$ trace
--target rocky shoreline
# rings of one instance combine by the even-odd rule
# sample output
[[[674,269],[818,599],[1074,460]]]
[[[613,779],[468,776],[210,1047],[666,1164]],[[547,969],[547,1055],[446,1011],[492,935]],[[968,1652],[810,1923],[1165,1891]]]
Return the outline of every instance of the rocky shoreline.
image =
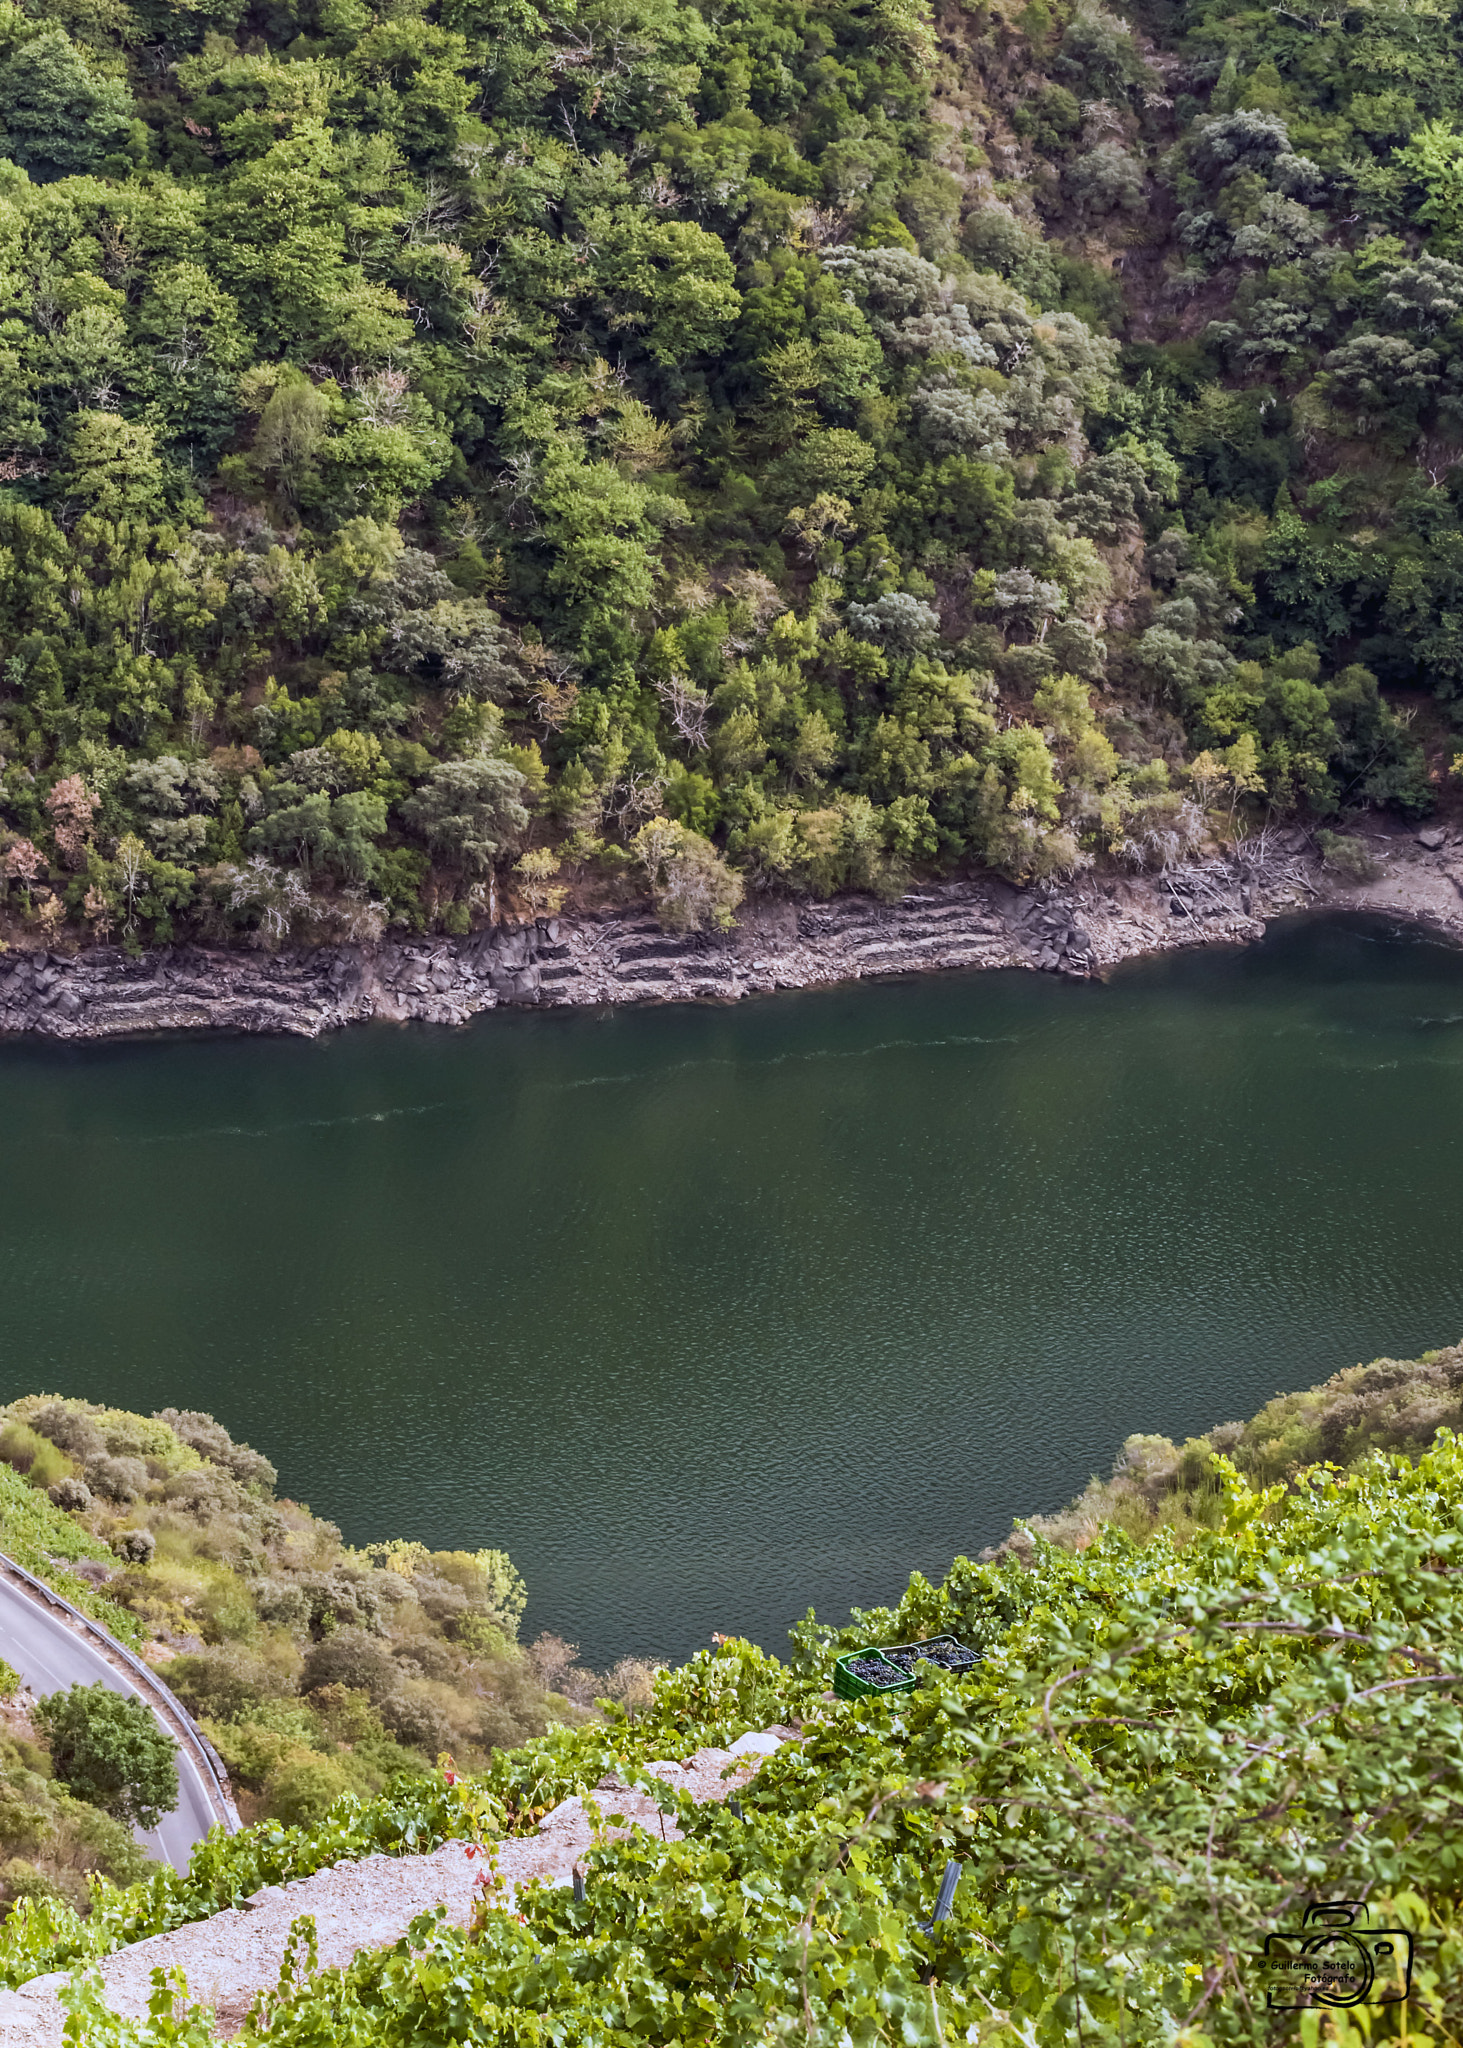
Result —
[[[459,940],[436,937],[274,952],[179,946],[131,958],[119,948],[98,947],[71,953],[13,950],[0,956],[0,1032],[72,1039],[195,1029],[315,1035],[371,1019],[457,1024],[498,1005],[581,1007],[632,1002],[717,1001],[861,978],[954,969],[1021,968],[1090,978],[1125,962],[1183,946],[1253,942],[1271,917],[1319,907],[1369,910],[1420,923],[1463,943],[1463,834],[1435,830],[1371,838],[1377,878],[1356,884],[1326,868],[1298,830],[1162,876],[1081,876],[1070,883],[1021,888],[989,876],[923,885],[893,904],[853,894],[822,903],[763,898],[748,901],[730,934],[681,936],[664,933],[647,907],[494,928]]]

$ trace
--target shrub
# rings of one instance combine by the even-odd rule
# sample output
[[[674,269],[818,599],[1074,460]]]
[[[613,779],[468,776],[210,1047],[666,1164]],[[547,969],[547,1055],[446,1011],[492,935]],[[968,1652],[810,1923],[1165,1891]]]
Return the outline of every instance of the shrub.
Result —
[[[1376,859],[1364,842],[1354,837],[1323,829],[1316,832],[1316,843],[1325,864],[1352,882],[1360,883],[1375,879],[1380,870]]]
[[[380,1599],[372,1579],[385,1575],[367,1574],[346,1566],[338,1566],[327,1573],[313,1574],[301,1579],[300,1586],[308,1611],[308,1623],[312,1634],[327,1634],[336,1629],[351,1628],[368,1631],[374,1628],[380,1616]]]
[[[722,930],[729,929],[745,888],[741,876],[729,868],[708,840],[684,826],[663,818],[654,818],[638,831],[631,846],[649,881],[660,921],[666,930],[685,933],[711,927]]]
[[[30,1855],[38,1849],[50,1833],[48,1816],[41,1805],[26,1797],[19,1787],[8,1784],[0,1787],[0,1844],[8,1853]]]
[[[243,1498],[240,1488],[230,1475],[219,1469],[205,1468],[178,1474],[166,1482],[164,1496],[168,1504],[188,1513],[201,1522],[216,1516],[227,1515],[235,1511]]]
[[[123,1410],[102,1410],[94,1419],[110,1454],[120,1457],[135,1457],[167,1471],[183,1469],[195,1463],[197,1455],[182,1443],[168,1426],[154,1418],[148,1418]]]
[[[261,1659],[234,1648],[219,1647],[181,1656],[163,1667],[160,1675],[195,1715],[225,1722],[237,1721],[263,1701],[284,1696],[292,1689],[287,1680]]]
[[[377,1640],[356,1629],[343,1629],[310,1648],[304,1661],[300,1682],[302,1691],[309,1693],[328,1686],[337,1685],[368,1694],[374,1703],[385,1699],[396,1687],[400,1675],[390,1655]]]
[[[392,1653],[399,1661],[413,1666],[429,1679],[449,1679],[457,1675],[460,1670],[459,1660],[447,1646],[434,1638],[428,1637],[408,1641],[397,1646]],[[499,1643],[505,1640],[499,1635]]]
[[[39,1701],[35,1721],[49,1737],[55,1776],[78,1798],[132,1824],[150,1828],[177,1804],[178,1786],[175,1745],[142,1701],[116,1692],[101,1684],[77,1685]]]
[[[47,1490],[49,1499],[59,1508],[68,1513],[84,1513],[92,1507],[94,1498],[90,1488],[80,1477],[69,1475],[53,1483]]]
[[[69,1456],[84,1461],[103,1454],[106,1449],[105,1441],[94,1423],[86,1413],[61,1401],[51,1401],[36,1409],[30,1416],[30,1427],[40,1435],[47,1438]]]
[[[0,1456],[18,1472],[26,1476],[35,1488],[44,1489],[73,1475],[70,1458],[47,1438],[20,1422],[10,1422],[0,1436]]]
[[[309,1751],[309,1745],[300,1739],[301,1731],[285,1732],[253,1719],[236,1723],[206,1722],[205,1728],[227,1767],[232,1781],[256,1792],[262,1791],[271,1775],[287,1761],[294,1761]]]
[[[10,1699],[21,1689],[23,1681],[19,1673],[5,1660],[0,1659],[0,1699]]]
[[[292,1628],[302,1625],[307,1617],[308,1605],[304,1589],[290,1580],[269,1576],[257,1581],[253,1589],[255,1607],[260,1620],[270,1625]]]
[[[404,1692],[387,1695],[380,1705],[380,1718],[385,1728],[402,1743],[433,1756],[452,1749],[457,1738],[457,1733],[445,1713],[430,1699]]]
[[[113,1547],[116,1554],[124,1562],[144,1567],[151,1563],[156,1549],[156,1540],[151,1531],[145,1528],[137,1528],[124,1531],[114,1538]]]
[[[180,1440],[216,1466],[228,1472],[243,1485],[258,1492],[271,1493],[277,1482],[278,1472],[270,1460],[247,1445],[234,1442],[227,1430],[210,1415],[199,1411],[182,1411],[167,1407],[157,1413],[155,1419],[169,1426]]]
[[[51,1801],[54,1817],[41,1859],[44,1864],[62,1866],[82,1873],[96,1871],[120,1886],[137,1883],[156,1867],[133,1835],[130,1825],[102,1810],[52,1788]]]
[[[603,1681],[603,1696],[619,1704],[631,1715],[646,1712],[653,1705],[656,1667],[645,1660],[627,1657],[617,1661],[606,1674]]]
[[[266,1811],[272,1817],[289,1825],[310,1826],[322,1820],[335,1801],[352,1788],[350,1778],[340,1764],[332,1759],[301,1750],[270,1773],[264,1788]]]
[[[316,1690],[309,1695],[308,1709],[336,1742],[353,1746],[379,1739],[383,1731],[383,1722],[365,1692],[352,1690],[340,1685],[330,1685]]]
[[[88,1460],[85,1468],[88,1480],[96,1493],[116,1503],[125,1504],[137,1499],[146,1489],[148,1477],[145,1465],[139,1459],[128,1457],[114,1457],[106,1453]]]
[[[221,1575],[210,1584],[202,1598],[202,1632],[207,1642],[214,1644],[230,1641],[252,1642],[260,1633],[259,1619],[247,1588],[234,1575]]]
[[[68,1890],[53,1877],[42,1873],[32,1862],[16,1856],[8,1860],[0,1868],[0,1882],[9,1901],[29,1899],[68,1902]]]

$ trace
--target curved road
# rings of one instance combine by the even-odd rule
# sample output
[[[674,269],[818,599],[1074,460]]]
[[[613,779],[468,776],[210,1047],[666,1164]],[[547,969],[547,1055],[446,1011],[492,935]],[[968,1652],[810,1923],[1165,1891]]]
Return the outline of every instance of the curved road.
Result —
[[[112,1665],[93,1644],[8,1579],[0,1575],[0,1653],[37,1695],[63,1690],[74,1683],[102,1683],[115,1691],[146,1700],[142,1687]],[[192,1846],[220,1820],[218,1806],[198,1762],[184,1747],[177,1746],[179,1804],[151,1832],[134,1831],[150,1855],[186,1870]],[[177,1745],[174,1730],[165,1730]]]

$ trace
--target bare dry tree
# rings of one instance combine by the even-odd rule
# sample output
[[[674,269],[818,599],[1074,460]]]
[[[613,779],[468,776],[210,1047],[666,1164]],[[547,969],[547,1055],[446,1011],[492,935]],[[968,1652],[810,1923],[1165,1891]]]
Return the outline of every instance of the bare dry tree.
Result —
[[[656,692],[676,733],[697,751],[705,751],[709,745],[708,723],[710,707],[710,697],[677,673],[655,683]]]
[[[626,830],[643,820],[655,817],[659,812],[665,789],[664,778],[646,770],[628,767],[616,781],[605,803],[605,809]]]

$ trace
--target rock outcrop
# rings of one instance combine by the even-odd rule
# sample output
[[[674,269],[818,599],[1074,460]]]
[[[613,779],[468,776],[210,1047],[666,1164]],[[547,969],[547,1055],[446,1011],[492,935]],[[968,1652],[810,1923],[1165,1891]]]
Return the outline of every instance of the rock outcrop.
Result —
[[[1463,937],[1463,870],[1457,850],[1393,840],[1376,881],[1359,885],[1329,874],[1298,842],[1260,865],[1218,860],[1170,877],[1100,878],[1022,889],[990,876],[925,885],[892,904],[852,894],[825,903],[751,899],[728,934],[676,936],[662,930],[649,910],[629,909],[494,928],[463,939],[426,938],[270,953],[182,946],[130,957],[118,948],[97,947],[72,954],[19,951],[0,955],[0,1030],[74,1039],[195,1028],[311,1035],[372,1018],[454,1024],[498,1005],[581,1006],[655,1001],[731,1001],[780,989],[942,969],[1027,968],[1087,977],[1131,958],[1196,943],[1239,943],[1261,936],[1267,916],[1327,904],[1387,911]]]

